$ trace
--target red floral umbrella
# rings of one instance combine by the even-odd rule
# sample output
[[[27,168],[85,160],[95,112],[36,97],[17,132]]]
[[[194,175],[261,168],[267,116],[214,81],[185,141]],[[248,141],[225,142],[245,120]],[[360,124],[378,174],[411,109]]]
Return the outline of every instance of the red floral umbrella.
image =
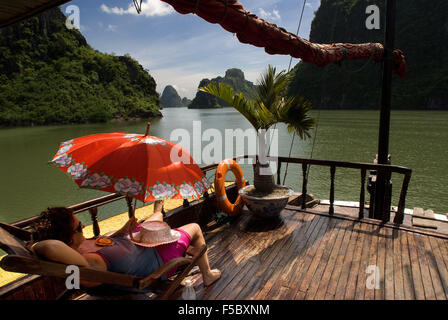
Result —
[[[96,134],[77,138],[61,143],[58,151],[51,162],[55,164],[64,172],[68,173],[75,182],[81,187],[121,193],[145,202],[164,199],[197,199],[211,186],[202,171],[187,151],[178,145],[158,137],[148,136],[149,128],[148,124],[147,133],[143,135],[118,132],[114,133]],[[176,159],[186,159],[182,161],[172,161],[172,157]]]

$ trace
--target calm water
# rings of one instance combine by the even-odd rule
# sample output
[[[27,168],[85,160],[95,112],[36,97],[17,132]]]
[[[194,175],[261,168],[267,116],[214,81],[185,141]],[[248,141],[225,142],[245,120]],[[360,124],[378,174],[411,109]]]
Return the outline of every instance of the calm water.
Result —
[[[81,189],[65,174],[48,163],[57,150],[60,142],[76,137],[95,133],[116,132],[145,133],[146,121],[120,123],[0,129],[0,173],[2,180],[0,187],[0,221],[10,222],[35,215],[49,206],[69,205],[106,194],[100,191]],[[392,163],[413,169],[407,200],[406,207],[411,208],[418,206],[432,209],[440,213],[448,213],[447,179],[448,175],[448,132],[447,128],[448,112],[394,111],[391,117],[391,125],[390,152],[392,156]],[[313,149],[313,140],[300,141],[296,138],[293,145],[291,156],[302,157],[311,157],[321,159],[362,162],[372,162],[377,149],[379,111],[315,111],[314,116],[320,118]],[[216,129],[224,135],[225,129],[247,129],[251,126],[240,114],[232,109],[207,110],[163,109],[163,119],[156,119],[151,122],[151,135],[169,139],[175,129],[185,129],[190,133],[190,139],[172,140],[185,146],[190,144],[192,154],[198,160],[192,146],[206,148],[214,138],[208,140],[201,136],[204,132],[217,133],[206,129]],[[357,201],[359,196],[359,170],[339,169],[336,173],[336,200]],[[322,199],[329,199],[329,168],[312,167],[309,179],[309,192]],[[300,192],[301,169],[298,165],[290,165],[285,183]],[[288,156],[292,139],[283,125],[279,125],[279,155]],[[100,219],[127,209],[124,200],[122,204],[109,205],[100,210]],[[398,202],[398,192],[401,187],[401,176],[392,176],[394,193],[393,202],[395,206]],[[205,153],[219,158],[228,155],[230,150],[228,144],[226,149]],[[247,177],[252,180],[252,166],[244,163],[242,167]],[[200,120],[201,128],[193,130],[193,120]],[[250,149],[246,146],[245,153]]]

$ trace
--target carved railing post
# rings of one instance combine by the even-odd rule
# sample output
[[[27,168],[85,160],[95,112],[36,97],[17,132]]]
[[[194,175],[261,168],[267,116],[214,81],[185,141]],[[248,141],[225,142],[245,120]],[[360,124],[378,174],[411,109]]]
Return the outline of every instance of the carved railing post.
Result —
[[[336,168],[334,165],[330,167],[331,180],[330,193],[330,201],[329,214],[332,215],[334,214],[334,199],[335,185],[334,187],[335,173]]]
[[[306,208],[306,203],[307,185],[307,165],[306,163],[302,163],[302,176],[303,174],[302,183],[302,201],[301,208],[304,209]]]
[[[128,217],[131,218],[135,216],[135,210],[132,205],[132,198],[128,196],[127,195],[126,200],[128,208]]]
[[[403,223],[406,195],[411,176],[411,172],[409,172],[405,174],[403,181],[398,208],[397,212],[394,219],[394,223],[401,224]]]
[[[364,217],[364,213],[365,197],[365,192],[366,174],[366,169],[361,169],[361,189],[360,193],[359,210],[359,219],[365,218]]]
[[[95,237],[100,235],[100,229],[98,221],[98,209],[97,207],[93,207],[88,210],[90,214],[93,225],[93,232]]]
[[[277,183],[279,186],[281,182],[280,182],[281,166],[281,161],[278,161],[277,172]]]

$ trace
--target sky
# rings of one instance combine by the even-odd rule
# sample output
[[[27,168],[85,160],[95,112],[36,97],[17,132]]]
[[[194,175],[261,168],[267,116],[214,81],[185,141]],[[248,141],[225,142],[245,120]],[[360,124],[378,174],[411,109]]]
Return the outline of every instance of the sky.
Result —
[[[212,24],[193,14],[180,15],[168,4],[159,0],[143,0],[142,13],[138,15],[131,0],[74,0],[61,7],[63,11],[68,16],[72,14],[70,6],[76,5],[79,9],[79,20],[81,32],[93,48],[101,52],[119,55],[128,54],[139,62],[155,80],[157,85],[156,90],[161,94],[166,85],[172,85],[181,97],[194,98],[200,81],[205,78],[209,79],[225,75],[225,71],[230,68],[238,68],[243,70],[246,79],[255,83],[269,64],[280,70],[288,70],[291,56],[281,55],[269,55],[261,48],[239,42],[235,35],[226,31],[219,24]],[[306,4],[300,29],[299,36],[308,40],[312,20],[321,0],[240,0],[245,9],[270,22],[284,28],[291,33],[296,34],[304,1]],[[291,68],[300,60],[293,58]]]

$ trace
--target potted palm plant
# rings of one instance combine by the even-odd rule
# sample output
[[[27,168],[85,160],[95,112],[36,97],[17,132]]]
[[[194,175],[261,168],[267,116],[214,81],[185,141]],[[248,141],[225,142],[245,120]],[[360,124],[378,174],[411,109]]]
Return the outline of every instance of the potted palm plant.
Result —
[[[247,186],[239,191],[249,209],[258,216],[276,216],[283,209],[292,193],[291,189],[287,187],[276,185],[267,159],[266,148],[266,132],[273,125],[277,123],[286,123],[289,132],[295,132],[302,140],[310,136],[309,131],[315,126],[315,120],[308,115],[312,105],[299,95],[289,96],[285,95],[287,87],[290,81],[290,76],[284,70],[278,73],[270,64],[257,83],[255,100],[248,100],[241,94],[235,94],[233,88],[224,83],[211,82],[206,86],[199,89],[221,99],[236,109],[252,124],[258,135],[258,153],[254,166],[254,185]]]

